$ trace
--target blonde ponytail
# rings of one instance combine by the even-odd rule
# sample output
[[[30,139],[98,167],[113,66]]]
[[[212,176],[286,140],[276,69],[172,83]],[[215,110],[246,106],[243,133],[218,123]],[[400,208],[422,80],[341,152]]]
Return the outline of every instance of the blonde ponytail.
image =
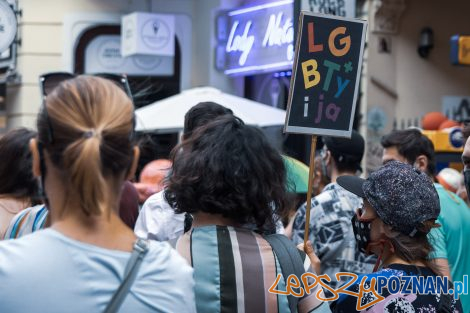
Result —
[[[78,193],[82,208],[86,215],[100,215],[106,202],[107,191],[106,188],[106,182],[102,174],[102,168],[100,152],[101,139],[100,136],[95,135],[88,137],[85,132],[83,137],[68,146],[65,150],[63,156],[64,167],[68,168],[68,172],[74,190]]]
[[[119,185],[118,181],[123,179],[132,161],[133,105],[131,101],[123,91],[111,82],[101,78],[85,76],[80,76],[60,84],[46,99],[47,114],[39,115],[38,126],[39,139],[50,156],[52,162],[59,168],[70,182],[66,191],[77,194],[81,209],[87,215],[100,215],[113,205],[112,199],[117,197],[116,193],[109,187]],[[47,135],[50,125],[54,133],[54,142],[47,142]]]

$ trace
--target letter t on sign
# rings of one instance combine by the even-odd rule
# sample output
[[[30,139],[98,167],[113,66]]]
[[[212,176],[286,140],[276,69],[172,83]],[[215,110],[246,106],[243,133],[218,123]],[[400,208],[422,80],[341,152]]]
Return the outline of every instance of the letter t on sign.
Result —
[[[315,23],[311,22],[309,23],[308,24],[308,49],[310,53],[314,52],[318,52],[323,51],[323,44],[318,44],[316,45],[314,41],[314,24]]]

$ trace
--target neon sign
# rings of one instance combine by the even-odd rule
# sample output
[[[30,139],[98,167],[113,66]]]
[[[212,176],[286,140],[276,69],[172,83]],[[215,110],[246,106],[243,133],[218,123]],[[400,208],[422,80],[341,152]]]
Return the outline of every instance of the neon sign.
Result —
[[[266,32],[263,42],[263,47],[276,45],[281,46],[285,44],[293,44],[293,24],[290,18],[285,19],[284,23],[281,27],[281,22],[283,19],[283,12],[276,15],[272,14],[270,17],[269,23]]]
[[[239,9],[229,12],[223,17],[225,22],[228,35],[226,40],[219,40],[219,46],[225,47],[222,49],[217,49],[218,53],[224,52],[223,56],[218,55],[217,58],[223,58],[223,64],[217,68],[228,74],[252,74],[274,70],[284,70],[292,68],[294,32],[292,19],[293,15],[293,0],[285,0],[251,7]]]
[[[245,26],[244,31],[242,35],[234,35],[240,22],[236,21],[233,25],[230,33],[228,41],[226,47],[226,52],[230,53],[231,52],[235,52],[239,51],[242,52],[238,63],[242,67],[246,62],[246,60],[253,46],[255,38],[254,36],[248,36],[252,23],[251,21],[247,22]]]

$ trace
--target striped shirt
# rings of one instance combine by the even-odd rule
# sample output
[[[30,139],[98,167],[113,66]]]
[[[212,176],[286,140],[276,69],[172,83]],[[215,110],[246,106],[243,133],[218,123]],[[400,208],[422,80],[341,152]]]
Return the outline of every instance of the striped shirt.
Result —
[[[15,239],[44,228],[48,212],[47,208],[43,205],[35,205],[37,206],[30,207],[23,210],[13,217],[8,228],[5,233],[3,239]]]
[[[276,280],[277,275],[282,273],[277,257],[269,244],[262,236],[247,229],[213,225],[194,228],[180,239],[177,244],[177,249],[188,261],[194,267],[196,306],[198,312],[263,312],[286,313],[290,312],[287,296],[267,292]],[[298,313],[309,312],[330,312],[328,305],[317,299],[315,295],[320,287],[316,287],[298,301]],[[282,291],[286,290],[285,278],[281,277],[276,289]],[[309,260],[305,257],[305,265],[306,271],[313,272]]]

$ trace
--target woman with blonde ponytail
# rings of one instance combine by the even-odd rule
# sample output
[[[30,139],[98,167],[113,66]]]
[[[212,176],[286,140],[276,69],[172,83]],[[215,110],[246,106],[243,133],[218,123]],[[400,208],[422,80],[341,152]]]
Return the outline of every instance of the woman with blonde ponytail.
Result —
[[[0,243],[0,312],[195,312],[192,270],[185,260],[165,243],[136,241],[136,235],[119,219],[118,212],[121,187],[126,179],[133,176],[140,152],[133,142],[134,115],[132,102],[125,92],[110,80],[89,76],[80,76],[62,82],[47,95],[43,108],[38,117],[38,138],[31,140],[30,146],[33,157],[33,173],[42,181],[46,202],[50,211],[51,227],[16,240]]]

